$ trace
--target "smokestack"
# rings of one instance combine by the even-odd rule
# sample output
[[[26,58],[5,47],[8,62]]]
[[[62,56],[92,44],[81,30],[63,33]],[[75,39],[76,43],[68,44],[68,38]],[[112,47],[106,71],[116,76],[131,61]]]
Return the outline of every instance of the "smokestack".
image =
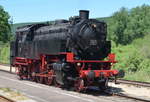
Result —
[[[79,13],[79,17],[82,19],[89,19],[89,11],[87,10],[80,10]]]

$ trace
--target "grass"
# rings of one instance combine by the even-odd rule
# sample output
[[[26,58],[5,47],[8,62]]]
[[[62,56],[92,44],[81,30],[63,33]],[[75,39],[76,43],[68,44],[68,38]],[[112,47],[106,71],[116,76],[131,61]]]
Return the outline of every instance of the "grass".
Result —
[[[0,94],[5,96],[6,97],[14,100],[21,101],[27,100],[29,99],[18,91],[14,90],[13,90],[9,88],[0,88]]]
[[[137,81],[148,82],[150,82],[150,73],[149,73],[145,71],[141,71],[143,70],[139,71],[138,71],[134,73],[130,72],[127,72],[124,78],[124,79]]]
[[[0,90],[2,90],[4,92],[10,92],[13,91],[9,89],[11,88],[0,88]]]
[[[131,80],[141,81],[146,82],[150,82],[150,45],[149,47],[150,42],[149,37],[150,39],[150,35],[145,36],[144,38],[136,39],[132,44],[124,46],[120,45],[116,47],[115,44],[113,45],[112,52],[116,53],[118,62],[115,66],[115,69],[121,69],[125,70],[126,74],[124,78],[124,79]]]
[[[0,48],[0,61],[1,63],[5,63],[8,64],[9,63],[10,55],[10,44],[8,43],[4,44],[2,44]]]

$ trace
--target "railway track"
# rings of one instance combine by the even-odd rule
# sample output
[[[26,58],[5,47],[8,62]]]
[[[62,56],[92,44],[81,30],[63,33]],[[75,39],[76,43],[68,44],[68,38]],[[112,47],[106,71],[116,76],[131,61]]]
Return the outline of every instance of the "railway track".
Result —
[[[0,102],[16,102],[12,100],[0,95]]]
[[[127,94],[119,93],[120,92],[115,92],[112,88],[108,88],[108,89],[104,91],[100,91],[99,89],[95,89],[94,91],[94,89],[86,91],[85,94],[89,94],[97,97],[98,96],[104,95],[105,96],[111,96],[115,98],[117,97],[121,99],[122,98],[129,100],[132,100],[134,102],[150,102],[150,99],[148,99],[141,97],[131,95]]]
[[[119,78],[116,82],[121,84],[125,84],[138,86],[145,87],[150,87],[150,83],[149,82],[145,82],[135,81],[120,79]]]
[[[116,84],[123,84],[136,86],[141,87],[145,87],[150,88],[150,83],[148,82],[132,81],[130,80],[121,79],[117,79]],[[150,102],[150,99],[146,99],[138,97],[134,97],[134,96],[121,93],[117,93],[111,92],[114,90],[108,90],[110,91],[106,91],[106,93],[111,95],[116,96],[128,98],[135,100],[146,102]]]
[[[136,101],[139,101],[142,102],[140,101],[145,102],[150,102],[150,100],[142,98],[136,97],[133,96],[120,93],[116,93],[109,91],[106,90],[105,93],[112,96],[116,96],[126,98],[128,99],[132,99]]]

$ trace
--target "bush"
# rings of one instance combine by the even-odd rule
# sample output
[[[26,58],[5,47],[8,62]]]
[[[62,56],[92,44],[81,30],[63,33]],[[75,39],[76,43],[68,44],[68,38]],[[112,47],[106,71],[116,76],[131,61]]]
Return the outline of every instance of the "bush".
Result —
[[[150,35],[148,35],[143,38],[136,39],[132,44],[124,46],[122,45],[117,46],[119,47],[114,46],[116,45],[114,44],[113,43],[112,52],[116,53],[116,58],[118,62],[115,66],[115,69],[121,69],[125,70],[126,74],[125,79],[133,80],[144,81],[150,81],[150,56],[149,58],[150,52],[150,46],[149,48],[150,39],[149,41]]]
[[[0,63],[9,63],[9,62],[10,56],[9,58],[10,54],[10,47],[9,43],[7,43],[2,45],[1,44],[0,51]]]

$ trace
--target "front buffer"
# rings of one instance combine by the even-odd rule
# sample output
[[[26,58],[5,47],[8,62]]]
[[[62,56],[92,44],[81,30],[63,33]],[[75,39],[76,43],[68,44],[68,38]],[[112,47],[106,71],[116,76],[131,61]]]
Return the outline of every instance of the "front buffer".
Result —
[[[111,78],[117,78],[119,74],[120,76],[120,71],[116,70],[111,70],[111,68],[117,61],[115,59],[115,54],[109,54],[108,58],[106,58],[108,59],[103,61],[97,60],[74,60],[74,56],[73,53],[67,53],[67,61],[72,63],[76,63],[76,69],[77,69],[79,73],[79,77],[76,80],[74,85],[76,86],[74,86],[77,92],[78,90],[79,92],[84,91],[88,88],[92,86],[94,86],[98,87],[102,90],[105,90],[108,86],[108,80]],[[122,75],[121,77],[123,77]]]

